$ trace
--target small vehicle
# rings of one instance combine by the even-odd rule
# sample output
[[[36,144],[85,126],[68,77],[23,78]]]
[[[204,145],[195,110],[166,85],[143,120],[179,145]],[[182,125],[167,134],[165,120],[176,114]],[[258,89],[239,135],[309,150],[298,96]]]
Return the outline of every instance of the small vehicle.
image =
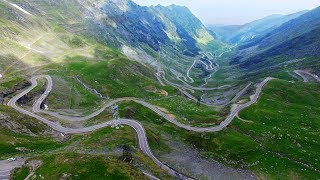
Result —
[[[17,161],[16,160],[16,158],[10,158],[6,160],[9,162]]]

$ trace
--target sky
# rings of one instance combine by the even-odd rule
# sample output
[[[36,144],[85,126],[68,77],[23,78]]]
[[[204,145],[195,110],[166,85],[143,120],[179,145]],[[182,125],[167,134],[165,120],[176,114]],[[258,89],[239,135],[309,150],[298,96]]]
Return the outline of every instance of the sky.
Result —
[[[276,14],[288,14],[298,12],[298,11],[312,9],[320,6],[320,0],[132,0],[138,4],[147,6],[160,4],[163,5],[167,5],[174,4],[187,6],[194,14],[206,24],[243,24],[255,20],[260,19],[269,15]]]

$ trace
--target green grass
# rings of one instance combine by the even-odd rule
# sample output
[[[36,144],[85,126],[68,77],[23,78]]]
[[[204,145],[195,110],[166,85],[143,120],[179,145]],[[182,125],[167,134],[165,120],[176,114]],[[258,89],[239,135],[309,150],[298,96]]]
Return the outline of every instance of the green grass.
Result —
[[[133,166],[137,166],[142,169],[150,172],[160,178],[162,177],[165,179],[170,179],[170,176],[168,176],[167,172],[163,170],[159,167],[148,157],[141,152],[137,147],[138,141],[136,138],[136,133],[131,127],[125,126],[124,127],[120,126],[119,129],[108,127],[88,134],[82,135],[76,135],[72,137],[72,142],[67,151],[83,153],[96,154],[106,154],[107,157],[113,156],[114,153],[116,157],[117,156],[121,156],[122,150],[122,145],[128,145],[132,149],[133,161],[130,165]],[[155,142],[151,140],[158,137],[154,137],[152,134],[148,136],[149,142]],[[158,149],[162,151],[164,149]],[[159,143],[158,141],[154,143]]]
[[[24,166],[20,168],[15,170],[12,175],[11,178],[11,179],[16,180],[23,180],[30,174],[30,170],[29,167],[25,166]]]
[[[9,76],[11,77],[7,77],[2,81],[0,83],[0,91],[3,92],[8,92],[14,89],[18,84],[22,84],[28,81],[22,77],[20,76]]]
[[[82,85],[73,77],[67,76],[56,76],[55,79],[60,79],[60,81],[54,81],[55,85],[55,86],[49,97],[49,104],[50,108],[56,109],[63,108],[70,109],[89,108],[93,108],[101,104],[102,99],[101,99],[97,96],[89,91]]]
[[[94,55],[97,60],[106,60],[115,58],[126,57],[123,55],[117,50],[110,47],[106,48],[105,46],[96,46],[95,50]]]
[[[281,71],[279,72],[275,72],[272,76],[272,77],[284,80],[291,81],[296,81],[297,79],[292,76],[289,72]],[[294,72],[291,73],[294,74]]]
[[[197,103],[184,97],[180,96],[174,96],[176,97],[166,98],[150,101],[151,104],[157,105],[162,108],[164,108],[177,117],[177,119],[185,123],[189,123],[193,125],[213,124],[218,123],[223,119],[223,118],[219,112],[213,107],[209,107],[204,105],[200,105]]]
[[[120,106],[119,113],[120,117],[139,120],[143,122],[144,122],[144,126],[146,130],[148,141],[150,146],[154,151],[161,152],[166,152],[170,151],[170,149],[163,141],[161,137],[161,133],[157,129],[152,126],[149,125],[149,123],[161,124],[161,125],[165,126],[165,124],[166,120],[153,113],[154,112],[150,110],[139,104],[132,102],[125,102],[118,105]]]
[[[6,130],[1,130],[0,133],[0,158],[6,158],[12,156],[33,154],[36,153],[42,153],[59,148],[65,146],[65,144],[48,137],[38,137],[16,133]]]
[[[63,37],[64,42],[72,48],[80,48],[86,46],[86,43],[78,36],[74,36],[70,37]]]
[[[296,83],[294,84],[276,80],[267,85],[258,104],[251,106],[240,114],[242,119],[253,121],[253,123],[236,120],[225,130],[217,133],[198,133],[190,132],[180,129],[160,118],[151,111],[132,103],[119,106],[123,109],[120,114],[124,117],[133,118],[143,122],[144,126],[156,129],[159,134],[164,134],[172,138],[181,140],[197,149],[203,156],[214,158],[231,166],[244,168],[252,170],[259,178],[276,179],[316,179],[320,177],[320,173],[310,168],[306,167],[296,162],[301,162],[309,165],[319,170],[317,151],[318,153],[320,145],[317,140],[319,137],[319,105],[317,100],[320,95],[318,89],[320,85]],[[165,139],[158,134],[158,141],[164,143]],[[128,109],[133,109],[135,113],[131,115],[127,113]],[[157,148],[157,144],[151,142],[150,144],[153,149]]]
[[[44,163],[35,171],[36,179],[42,179],[38,177],[41,175],[46,179],[59,179],[66,175],[68,179],[133,179],[146,179],[142,172],[135,168],[122,161],[115,158],[102,156],[103,155],[87,155],[72,153],[63,153],[59,154],[55,154],[39,157]]]
[[[254,171],[260,178],[281,179],[305,178],[310,179],[316,179],[320,177],[320,173],[301,165],[295,161],[301,162],[310,165],[319,170],[318,158],[319,144],[317,140],[319,137],[319,112],[320,112],[318,99],[320,95],[319,90],[319,85],[313,84],[291,83],[276,80],[269,83],[264,90],[261,98],[258,103],[243,111],[240,115],[242,119],[253,121],[253,123],[236,120],[230,125],[228,129],[222,132],[209,134],[199,134],[195,133],[189,136],[186,141],[196,146],[206,156],[217,158],[227,163],[235,166],[248,168]]]
[[[255,123],[244,123],[240,121],[235,122],[240,129],[250,135],[255,137],[257,141],[261,142],[265,147],[281,154],[284,154],[290,158],[310,165],[320,170],[320,160],[318,154],[320,150],[319,136],[320,122],[320,104],[317,100],[320,96],[319,90],[320,86],[316,84],[303,84],[299,83],[291,84],[290,82],[278,81],[273,81],[264,89],[262,97],[258,104],[252,106],[241,113],[241,118],[248,120],[252,120]]]
[[[34,119],[30,117],[19,113],[10,107],[4,105],[0,105],[0,114],[4,116],[6,118],[1,118],[1,120],[5,122],[8,121],[18,125],[20,129],[26,128],[27,129],[32,133],[38,135],[40,135],[49,130],[49,127]],[[7,128],[3,128],[2,130],[6,129]]]
[[[83,135],[77,135],[73,136],[73,141],[77,142],[77,146],[72,149],[75,151],[85,151],[106,152],[112,152],[116,149],[121,147],[123,145],[128,145],[135,148],[136,143],[137,145],[135,131],[131,128],[126,126],[117,129],[109,127],[87,134]]]
[[[154,77],[152,70],[136,62],[131,61],[125,58],[118,58],[100,61],[86,59],[82,57],[69,57],[65,62],[63,66],[59,65],[50,68],[52,73],[57,75],[64,76],[78,76],[82,78],[84,82],[90,86],[96,88],[100,92],[106,96],[113,98],[124,97],[158,97],[161,96],[151,92],[148,92],[144,89],[148,86],[152,86],[159,87]]]
[[[84,122],[84,124],[86,127],[94,125],[108,121],[113,119],[113,115],[111,111],[111,108],[108,108],[106,109],[101,113],[95,117],[91,118]],[[92,113],[92,111],[89,112]]]
[[[45,131],[50,131],[48,127],[33,119],[18,113],[6,106],[0,106],[0,114],[7,116],[6,121],[16,123],[20,132],[15,132],[10,128],[5,128],[1,127],[0,134],[0,158],[3,159],[10,157],[21,156],[31,157],[40,156],[44,161],[44,165],[38,170],[40,174],[50,179],[54,177],[60,176],[62,172],[71,173],[77,172],[74,176],[76,180],[78,177],[85,178],[91,178],[87,176],[100,170],[99,168],[105,168],[105,171],[97,173],[97,177],[91,177],[94,178],[100,178],[107,175],[111,178],[137,177],[137,179],[143,179],[141,172],[134,167],[138,167],[152,173],[158,177],[162,177],[166,179],[170,179],[166,172],[159,167],[148,157],[143,154],[137,147],[136,133],[132,128],[125,126],[118,129],[109,127],[101,129],[91,133],[71,136],[63,141],[58,141],[51,137],[50,134],[46,135]],[[116,159],[121,156],[122,145],[129,145],[133,151],[133,162],[128,164]],[[25,166],[23,168],[16,171],[13,179],[23,179],[28,173]],[[36,135],[30,135],[23,130],[24,128]],[[67,159],[71,160],[67,162],[64,161],[61,167],[59,161]],[[86,155],[87,154],[105,154],[104,156]],[[114,171],[115,164],[119,169]],[[111,166],[104,167],[104,163]],[[0,124],[3,125],[2,119]],[[73,154],[77,152],[81,154]],[[59,163],[59,165],[53,163]]]
[[[24,115],[18,113],[11,108],[6,106],[0,105],[0,114],[5,117],[0,120],[2,126],[0,132],[0,158],[5,158],[11,156],[19,155],[24,154],[40,153],[51,150],[59,148],[67,145],[50,137],[45,133],[50,131],[49,128],[38,121],[34,119]],[[7,128],[6,124],[11,126],[11,128]],[[34,135],[30,135],[31,132]]]
[[[145,126],[152,150],[164,152],[171,150],[164,144],[165,139],[164,134],[181,140],[197,148],[204,156],[216,158],[225,163],[233,166],[247,168],[254,171],[260,178],[277,179],[292,179],[296,178],[319,179],[319,173],[304,167],[293,161],[300,161],[319,169],[319,159],[316,153],[320,151],[319,144],[319,86],[310,84],[292,84],[279,81],[274,81],[267,86],[259,103],[242,112],[239,116],[246,120],[253,121],[253,123],[237,120],[232,123],[228,129],[222,132],[205,134],[188,132],[174,126],[144,107],[131,102],[121,104],[120,116],[129,117],[142,121]],[[165,89],[171,95],[177,93],[168,87],[159,87],[154,78],[153,71],[138,63],[130,61],[118,52],[110,48],[104,48],[99,46],[94,49],[93,58],[85,58],[78,56],[62,57],[64,63],[49,65],[44,71],[50,70],[50,74],[62,77],[69,83],[70,92],[64,96],[60,93],[52,92],[49,101],[54,105],[50,107],[59,107],[66,101],[53,101],[59,97],[68,101],[67,108],[90,108],[97,105],[97,98],[72,79],[68,79],[68,76],[79,76],[83,81],[103,94],[112,98],[131,96],[142,98],[158,98],[163,96],[146,91],[146,87],[153,86],[158,89]],[[49,137],[38,137],[10,131],[1,127],[0,134],[0,158],[22,154],[38,154],[45,153],[74,144],[80,144],[75,150],[110,152],[120,144],[128,144],[133,147],[137,143],[132,129],[127,127],[117,130],[106,128],[90,134],[73,136],[69,142],[61,143]],[[94,177],[89,177],[89,173],[97,172],[94,168],[103,169],[102,175],[110,175],[110,177],[122,178],[131,177],[123,171],[108,171],[115,164],[119,164],[115,159],[110,162],[105,162],[105,157],[99,156],[82,155],[70,153],[64,154],[43,156],[44,164],[39,170],[42,176],[55,179],[61,177],[62,173],[72,173],[75,169],[80,170],[79,174],[70,174],[74,178],[101,178],[99,173]],[[72,27],[73,32],[83,28],[81,21],[81,7],[75,5],[75,1],[63,1],[58,3],[43,1],[29,2],[39,8],[39,12],[47,12],[47,16],[51,18],[48,23],[53,31],[66,33],[66,29]],[[150,102],[165,108],[181,121],[185,121],[184,116],[191,125],[214,124],[221,120],[221,115],[210,108],[204,107],[180,97],[175,97],[171,99],[161,99]],[[20,26],[21,21],[3,2],[0,4],[2,24],[9,33],[21,34],[22,39],[26,37],[32,37],[40,31],[42,24],[32,20],[26,27]],[[6,107],[0,105],[0,113],[11,117],[7,120],[16,123],[19,131],[26,130],[36,135],[43,135],[48,128],[31,118],[21,115]],[[23,75],[13,74],[13,76],[2,80],[0,90],[12,90],[14,86],[25,81]],[[212,78],[213,83],[218,84],[229,81],[229,67],[223,67]],[[88,44],[94,44],[78,36],[68,37],[65,43],[72,48],[78,48]],[[299,63],[295,66],[289,64],[289,68],[319,66],[318,59],[306,59],[309,61]],[[32,62],[47,62],[49,60],[35,54],[31,54],[25,58]],[[137,158],[156,169],[149,159],[138,153]],[[215,48],[217,54],[221,54],[222,44],[211,44],[210,50]],[[276,72],[275,76],[289,80],[293,79],[284,72]],[[5,67],[11,58],[1,58],[1,67]],[[20,177],[22,178],[28,173],[25,169],[20,172]],[[29,33],[28,27],[37,26],[35,30]],[[12,1],[29,7],[29,3]],[[10,41],[8,49],[17,45]],[[26,51],[21,46],[19,51]],[[171,61],[171,63],[177,64],[181,63]],[[126,170],[131,169],[121,165]],[[67,158],[72,160],[64,162]]]

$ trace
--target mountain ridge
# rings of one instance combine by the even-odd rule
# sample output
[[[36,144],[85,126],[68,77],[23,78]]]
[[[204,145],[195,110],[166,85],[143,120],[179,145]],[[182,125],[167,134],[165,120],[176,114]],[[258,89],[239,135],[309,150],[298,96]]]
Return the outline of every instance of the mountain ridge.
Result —
[[[290,60],[294,58],[315,57],[319,57],[320,55],[319,51],[320,47],[319,41],[320,41],[319,33],[320,27],[320,6],[294,19],[283,24],[262,37],[257,38],[246,44],[241,45],[238,47],[240,53],[233,59],[232,63],[239,63],[241,67],[245,68],[258,67],[265,63],[268,63],[268,59],[270,59],[269,63],[275,63],[270,60],[278,58],[276,56],[283,56],[282,61]]]
[[[217,32],[220,37],[224,40],[231,43],[236,43],[241,44],[249,41],[259,36],[262,36],[266,34],[276,28],[280,26],[284,23],[296,18],[308,12],[307,10],[303,11],[302,11],[291,14],[285,15],[277,14],[273,14],[257,20],[241,25],[236,25],[220,26],[216,27],[211,25],[208,26],[212,31]],[[225,29],[229,29],[227,28],[231,29],[229,31],[225,32],[222,31]]]

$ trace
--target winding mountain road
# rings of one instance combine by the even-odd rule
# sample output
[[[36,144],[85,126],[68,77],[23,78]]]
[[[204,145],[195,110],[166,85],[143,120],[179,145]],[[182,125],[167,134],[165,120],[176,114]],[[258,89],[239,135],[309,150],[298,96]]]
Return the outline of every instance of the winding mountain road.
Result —
[[[309,80],[307,76],[309,76],[313,78],[318,82],[320,82],[320,77],[307,71],[303,70],[296,70],[293,72],[300,76],[303,80],[305,82],[309,82]]]
[[[1,160],[0,163],[0,180],[8,180],[10,179],[10,175],[12,170],[18,167],[21,167],[24,163],[26,159],[18,157],[17,157],[15,161],[10,162],[7,160]]]
[[[190,76],[190,72],[194,67],[197,62],[199,62],[201,64],[205,65],[206,70],[209,71],[216,71],[210,74],[214,74],[217,70],[218,72],[219,67],[215,68],[214,69],[213,64],[210,60],[209,63],[210,61],[210,65],[209,65],[204,62],[200,60],[195,60],[188,70],[187,71],[187,77],[192,81],[186,81],[186,78],[185,80],[186,82],[193,83],[194,81],[192,77]]]
[[[190,72],[194,67],[197,62],[201,63],[201,64],[205,65],[206,70],[209,71],[215,71],[211,73],[209,77],[211,78],[213,74],[219,70],[220,66],[219,67],[218,63],[216,67],[213,66],[213,61],[212,63],[213,57],[210,57],[210,55],[204,52],[202,58],[204,58],[206,56],[208,59],[209,57],[208,62],[211,64],[209,65],[203,61],[201,60],[194,60],[193,64],[188,68],[190,69],[188,69],[186,74],[188,78],[192,80],[193,81],[189,83],[193,83],[194,81],[192,77],[190,77]],[[207,85],[207,78],[205,78],[205,84],[202,86]],[[221,56],[217,56],[217,57],[221,57],[222,55]],[[227,51],[223,53],[229,52]]]
[[[12,98],[7,105],[12,107],[16,110],[21,113],[32,117],[44,123],[53,129],[59,132],[66,134],[81,134],[95,131],[99,129],[116,125],[126,125],[132,127],[136,132],[138,137],[139,143],[139,147],[143,153],[150,157],[156,164],[166,171],[171,175],[180,179],[191,179],[175,171],[157,159],[152,153],[147,140],[146,133],[142,125],[138,122],[134,120],[126,119],[117,119],[106,122],[89,127],[76,129],[63,127],[59,123],[53,122],[45,118],[33,113],[26,110],[16,105],[17,100],[18,100],[22,97],[28,93],[38,85],[36,79],[44,76],[38,76],[33,78],[32,79],[32,85],[28,88]],[[45,99],[44,96],[47,96],[46,92],[39,98],[42,99],[37,102],[40,103],[40,101]],[[47,90],[52,88],[52,84],[48,83]],[[43,77],[49,77],[48,75]]]
[[[191,90],[207,91],[216,90],[225,89],[231,87],[231,85],[225,85],[218,87],[208,88],[200,87],[196,87],[189,85],[183,86],[172,82],[166,79],[164,72],[162,70],[162,72],[155,74],[158,76],[163,79],[166,83],[174,87],[179,88]]]
[[[32,85],[28,88],[19,94],[15,96],[8,102],[8,106],[12,107],[18,111],[33,117],[49,125],[53,126],[55,130],[68,134],[68,132],[73,133],[73,132],[78,133],[81,129],[74,130],[62,127],[57,123],[48,120],[38,115],[28,111],[16,105],[16,101],[28,93],[37,86],[37,78],[46,78],[48,81],[46,90],[36,102],[34,103],[33,110],[36,113],[40,112],[45,113],[63,120],[74,121],[84,121],[92,118],[98,115],[103,112],[106,108],[111,106],[118,102],[125,101],[133,101],[146,107],[153,111],[160,116],[179,127],[188,130],[198,132],[213,132],[220,131],[228,125],[240,111],[249,106],[257,102],[263,87],[273,78],[267,78],[259,84],[257,86],[256,93],[252,96],[250,101],[244,104],[239,105],[238,107],[231,111],[227,117],[220,125],[212,127],[208,127],[204,128],[194,127],[180,123],[175,119],[171,117],[152,104],[146,102],[135,98],[121,98],[112,100],[101,108],[89,115],[80,117],[76,116],[69,116],[61,115],[57,113],[40,109],[41,104],[47,97],[52,89],[52,80],[50,76],[36,76],[31,79]],[[94,130],[100,125],[96,125],[91,127],[83,128],[82,131]],[[111,121],[106,123],[113,125],[116,120]],[[104,122],[102,126],[107,126]]]
[[[230,104],[235,103],[236,103],[237,100],[246,93],[249,88],[252,84],[253,83],[249,83],[249,84],[242,89],[242,90],[237,93],[236,94],[231,100],[222,104],[217,104],[211,105],[208,103],[206,103],[204,98],[203,97],[205,94],[201,96],[201,102],[202,100],[201,104],[208,106],[215,107],[224,107]]]
[[[52,89],[52,80],[50,76],[45,75],[43,76],[36,76],[31,79],[32,86],[26,90],[25,94],[32,90],[33,88],[37,86],[37,78],[45,78],[48,80],[47,87],[46,91],[41,96],[38,100],[36,100],[33,106],[33,112],[37,113],[41,112],[60,119],[70,121],[84,121],[92,118],[102,113],[106,108],[110,107],[119,102],[124,101],[133,101],[144,106],[145,107],[151,110],[168,121],[172,123],[181,128],[192,131],[199,132],[214,132],[219,131],[229,125],[229,124],[240,111],[245,108],[256,102],[261,92],[262,88],[268,81],[273,78],[268,78],[258,85],[256,92],[253,96],[252,100],[249,102],[240,106],[232,111],[226,119],[219,125],[214,127],[204,128],[193,127],[188,125],[183,124],[178,121],[162,111],[157,107],[147,102],[133,98],[128,97],[124,98],[115,99],[111,101],[93,113],[86,116],[70,116],[62,115],[58,113],[45,110],[41,110],[40,107],[43,102],[47,97]],[[13,107],[13,103],[12,102],[16,101],[24,95],[16,97],[19,98],[16,100],[13,98],[9,105]]]
[[[232,51],[231,47],[229,47],[229,49],[225,51],[218,56],[208,55],[212,53],[203,53],[203,56],[207,56],[209,59],[210,65],[209,65],[204,62],[200,60],[194,60],[193,64],[188,68],[186,75],[186,77],[184,76],[180,73],[174,70],[171,70],[174,75],[175,75],[177,79],[183,82],[185,86],[171,82],[165,77],[165,72],[158,66],[157,70],[156,77],[160,84],[164,86],[166,82],[168,84],[179,89],[186,90],[186,89],[191,91],[192,93],[194,90],[203,91],[207,91],[225,89],[231,87],[230,85],[226,85],[218,87],[209,88],[203,87],[209,83],[207,83],[208,77],[206,78],[205,79],[205,84],[200,87],[194,87],[187,83],[193,83],[194,79],[190,76],[190,72],[197,62],[199,62],[205,65],[207,71],[216,71],[212,73],[211,73],[209,77],[209,78],[211,78],[213,74],[219,70],[220,67],[217,63],[217,68],[213,67],[213,64],[211,60],[215,57],[220,57],[225,53]],[[163,78],[164,82],[162,80]]]
[[[294,73],[300,76],[303,80],[303,82],[307,82],[310,80],[304,75],[303,75],[301,71],[297,70],[295,70]]]
[[[256,103],[261,93],[262,89],[272,78],[266,78],[264,81],[257,85],[256,93],[252,96],[250,101],[244,104],[239,105],[231,111],[231,112],[228,116],[222,123],[217,126],[200,128],[201,127],[193,127],[179,122],[165,113],[155,106],[143,101],[133,98],[124,98],[116,99],[112,101],[107,104],[102,108],[87,116],[83,117],[79,117],[63,116],[56,113],[51,112],[47,111],[42,111],[40,108],[41,103],[46,99],[52,89],[52,85],[53,85],[51,77],[46,75],[41,76],[36,76],[31,79],[31,86],[15,96],[9,101],[7,105],[10,106],[16,110],[21,113],[32,117],[44,123],[49,126],[53,129],[59,132],[66,134],[81,134],[95,131],[102,128],[117,125],[126,125],[132,127],[136,132],[138,137],[139,143],[139,147],[143,153],[150,157],[156,164],[166,171],[171,175],[180,179],[191,179],[177,172],[161,162],[152,153],[148,143],[145,130],[141,124],[137,121],[130,119],[116,119],[92,126],[88,127],[75,129],[73,128],[67,128],[60,125],[60,123],[54,122],[50,120],[32,112],[26,110],[16,105],[17,101],[37,86],[37,79],[42,78],[46,78],[48,82],[47,84],[47,88],[38,100],[34,103],[33,110],[35,112],[44,112],[50,115],[66,120],[73,121],[86,120],[96,116],[104,111],[105,108],[108,107],[117,102],[131,100],[144,106],[148,108],[171,123],[179,127],[190,131],[201,132],[215,132],[220,131],[226,127],[227,127],[240,111],[253,104]]]

